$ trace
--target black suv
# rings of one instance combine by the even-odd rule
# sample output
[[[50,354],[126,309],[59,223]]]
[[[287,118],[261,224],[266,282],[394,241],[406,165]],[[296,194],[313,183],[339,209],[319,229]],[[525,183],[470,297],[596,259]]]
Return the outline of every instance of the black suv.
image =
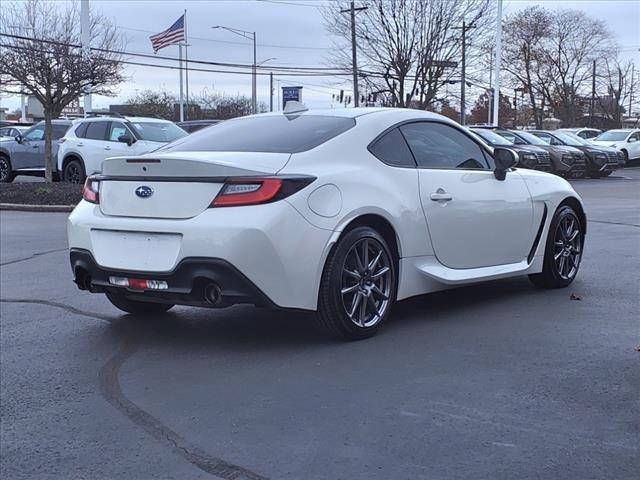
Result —
[[[570,146],[578,149],[586,154],[587,168],[586,174],[593,178],[598,178],[608,176],[618,168],[619,158],[616,149],[597,146],[591,144],[587,141],[575,135],[557,131],[532,130],[531,133],[542,139],[547,144],[556,146],[559,145]]]
[[[586,170],[586,157],[584,153],[577,148],[561,145],[550,145],[544,142],[543,140],[527,131],[517,130],[510,130],[499,127],[486,127],[517,145],[534,145],[547,151],[550,155],[553,169],[553,173],[566,178],[580,178],[584,177]]]
[[[518,155],[519,159],[517,165],[518,167],[549,172],[553,171],[549,152],[543,149],[533,145],[516,145],[512,142],[492,131],[485,128],[471,127],[470,130],[481,138],[492,147],[507,147],[515,151]]]

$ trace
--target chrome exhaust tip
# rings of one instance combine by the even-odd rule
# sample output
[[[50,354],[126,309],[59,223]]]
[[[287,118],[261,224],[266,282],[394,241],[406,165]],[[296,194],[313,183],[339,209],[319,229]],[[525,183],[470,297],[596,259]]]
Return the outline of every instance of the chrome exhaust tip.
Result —
[[[204,298],[205,302],[211,305],[217,305],[221,303],[222,299],[222,293],[220,287],[215,283],[211,283],[206,285],[204,289]]]

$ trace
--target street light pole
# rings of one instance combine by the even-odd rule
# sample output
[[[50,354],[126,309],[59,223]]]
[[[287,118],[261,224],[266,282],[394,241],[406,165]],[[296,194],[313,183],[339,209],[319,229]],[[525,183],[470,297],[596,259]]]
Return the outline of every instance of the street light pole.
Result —
[[[253,34],[253,57],[252,80],[252,113],[254,114],[258,113],[257,110],[257,53],[256,36],[256,32],[252,32]]]
[[[218,25],[210,28],[214,29],[223,29],[247,39],[252,40],[253,44],[253,52],[252,75],[252,112],[253,114],[257,113],[257,51],[256,32],[251,32],[239,29]]]
[[[341,13],[350,13],[351,25],[352,54],[353,87],[354,97],[354,107],[359,107],[359,98],[358,75],[357,60],[356,37],[356,32],[355,15],[357,11],[365,10],[369,7],[355,7],[355,2],[351,0],[349,9],[341,10]]]

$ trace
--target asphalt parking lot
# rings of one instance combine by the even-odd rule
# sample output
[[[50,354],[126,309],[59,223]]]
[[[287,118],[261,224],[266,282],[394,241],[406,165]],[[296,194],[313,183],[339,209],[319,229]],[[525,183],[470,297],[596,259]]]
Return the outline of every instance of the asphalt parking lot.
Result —
[[[161,317],[142,319],[120,314],[101,296],[78,291],[73,284],[66,251],[65,214],[0,212],[0,285],[1,477],[7,479],[510,479],[637,479],[640,468],[640,169],[627,169],[608,179],[573,182],[586,203],[589,222],[585,254],[578,278],[569,289],[550,291],[535,290],[525,278],[481,284],[401,302],[379,337],[356,343],[332,342],[313,326],[312,315],[238,307],[216,312],[180,307]]]

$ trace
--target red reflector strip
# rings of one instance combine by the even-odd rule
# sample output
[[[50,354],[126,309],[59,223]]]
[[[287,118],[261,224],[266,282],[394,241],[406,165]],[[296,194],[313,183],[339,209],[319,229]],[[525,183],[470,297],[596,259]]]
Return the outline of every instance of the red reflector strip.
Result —
[[[147,280],[143,279],[135,279],[129,278],[128,281],[129,285],[129,289],[130,288],[138,290],[144,290],[148,288],[148,285]]]
[[[270,201],[280,192],[282,185],[282,179],[266,178],[258,181],[244,183],[241,181],[227,183],[227,185],[254,185],[259,182],[260,186],[257,190],[241,193],[226,193],[226,185],[214,200],[212,206],[216,207],[227,206],[233,206],[250,205],[264,203]]]
[[[164,290],[168,289],[168,285],[167,281],[159,280],[135,279],[123,277],[109,276],[109,284],[121,287],[125,287],[136,290]]]

